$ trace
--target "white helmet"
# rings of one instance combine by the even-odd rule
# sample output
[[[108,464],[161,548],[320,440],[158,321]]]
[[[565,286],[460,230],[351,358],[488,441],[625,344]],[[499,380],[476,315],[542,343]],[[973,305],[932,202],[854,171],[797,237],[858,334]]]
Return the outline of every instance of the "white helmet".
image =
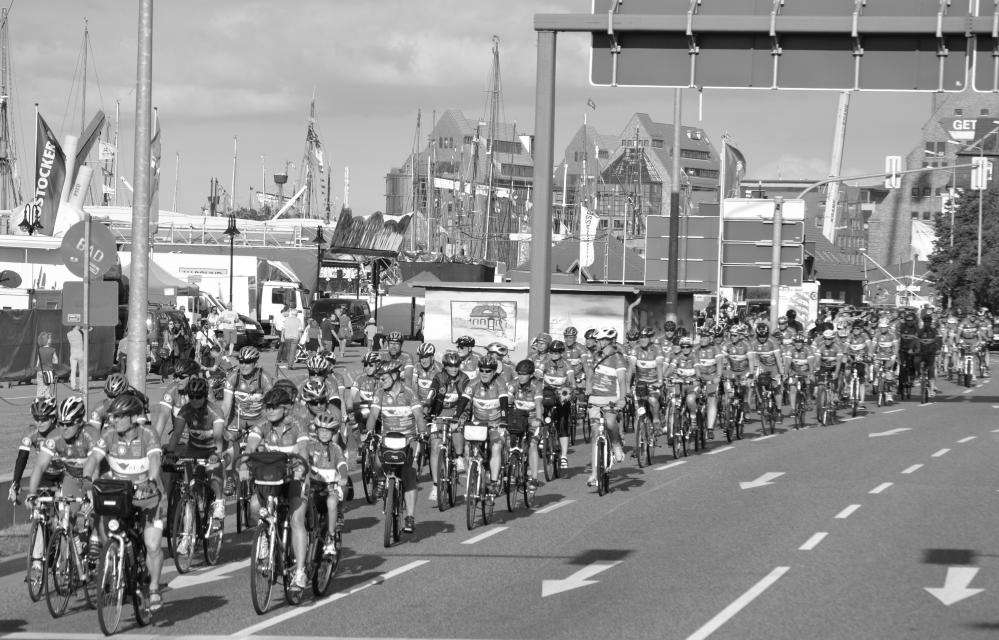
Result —
[[[612,328],[602,328],[597,330],[594,336],[594,339],[599,340],[605,339],[607,340],[616,341],[618,336],[616,329]]]

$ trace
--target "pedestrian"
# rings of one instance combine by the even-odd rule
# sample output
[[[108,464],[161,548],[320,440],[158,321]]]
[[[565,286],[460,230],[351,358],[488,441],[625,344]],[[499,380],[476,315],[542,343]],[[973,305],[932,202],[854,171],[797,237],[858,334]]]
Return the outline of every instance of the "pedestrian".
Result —
[[[364,332],[365,334],[365,344],[368,349],[372,349],[373,341],[374,337],[377,332],[377,327],[374,318],[369,318],[366,324]]]
[[[319,324],[314,317],[310,317],[307,323],[305,330],[302,335],[302,341],[304,341],[305,348],[311,356],[316,353],[320,346],[320,340],[322,336],[322,330]]]
[[[301,321],[296,313],[289,313],[284,323],[284,327],[282,333],[282,343],[284,354],[284,362],[289,366],[294,365],[295,359],[296,349],[302,334],[302,325]]]
[[[339,324],[335,321],[335,317],[332,314],[325,317],[320,324],[321,338],[323,348],[325,352],[335,353],[335,350],[339,343],[338,334]]]
[[[79,324],[75,324],[67,331],[66,335],[70,350],[69,357],[70,363],[70,386],[73,391],[80,391],[83,385],[80,378],[86,376],[86,372],[82,372],[84,351],[83,344],[83,333]]]
[[[161,377],[161,382],[165,383],[172,374],[174,367],[179,355],[178,346],[175,339],[176,329],[175,324],[173,320],[169,320],[162,332],[160,342],[160,356],[159,373]]]
[[[226,310],[220,314],[219,321],[219,325],[223,333],[223,342],[227,349],[229,354],[231,355],[235,347],[237,340],[237,336],[236,325],[239,319],[238,315],[232,308],[232,302],[226,304]]]
[[[276,364],[286,363],[285,354],[286,350],[283,338],[284,328],[290,313],[286,305],[279,313],[272,324],[272,328],[278,337],[278,350],[276,358]]]
[[[120,373],[125,374],[126,372],[128,335],[126,330],[126,332],[121,339],[118,344],[116,355],[116,364]],[[147,349],[148,347],[148,341],[147,343]]]
[[[338,318],[340,325],[340,336],[341,348],[345,349],[352,339],[353,333],[351,319],[345,306],[341,306]]]
[[[386,337],[381,326],[377,326],[375,333],[372,338],[371,347],[371,351],[381,351],[385,347]]]
[[[415,334],[414,339],[420,342],[424,342],[423,334],[424,320],[424,313],[425,312],[421,311],[415,324]]]
[[[55,365],[59,363],[56,351],[52,346],[52,334],[47,331],[41,331],[37,338],[38,349],[36,355],[36,398],[55,398]]]
[[[796,309],[788,309],[785,314],[788,321],[788,327],[794,330],[799,333],[803,333],[803,327],[801,323],[796,319]]]

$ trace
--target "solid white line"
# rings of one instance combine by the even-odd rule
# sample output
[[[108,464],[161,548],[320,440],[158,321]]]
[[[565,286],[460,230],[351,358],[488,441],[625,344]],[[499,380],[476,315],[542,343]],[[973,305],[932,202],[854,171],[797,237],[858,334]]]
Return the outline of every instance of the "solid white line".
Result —
[[[999,404],[995,404],[990,407],[994,409],[999,409]]]
[[[680,460],[678,461],[674,461],[656,468],[657,471],[665,470],[674,467],[687,463],[685,460]]]
[[[269,619],[236,632],[230,637],[242,638],[253,634],[300,615],[329,604],[368,588],[382,583],[389,579],[404,573],[428,563],[430,560],[418,560],[389,571],[370,581],[348,591],[340,591],[324,599],[316,601],[311,604],[297,607]]]
[[[905,411],[905,408],[898,408],[900,409],[895,409],[887,411],[884,411],[883,414],[888,414],[900,412]]]
[[[971,441],[977,438],[977,436],[968,436],[966,437],[961,439],[956,442],[962,444],[963,444]]]
[[[971,393],[973,389],[970,388],[963,391],[962,390],[962,394],[966,394]]]
[[[999,433],[999,429],[995,429],[990,432],[994,433]]]
[[[734,449],[734,447],[730,445],[717,449],[715,449],[707,453],[706,455],[712,455],[725,452]]]
[[[918,405],[921,407],[927,407],[935,404],[935,402],[929,402],[924,404]]]
[[[568,505],[576,501],[572,499],[564,499],[566,500],[561,500],[552,504],[537,510],[533,513],[538,514],[543,514],[548,513],[560,508]]]
[[[814,534],[802,545],[797,550],[810,551],[817,547],[820,542],[828,535],[828,532],[818,532]]]
[[[835,519],[846,519],[862,506],[859,504],[851,504],[835,516]]]
[[[462,542],[461,544],[469,545],[473,544],[497,534],[507,529],[508,527],[497,526],[480,534]]]
[[[840,421],[845,422],[861,419],[865,416],[856,416],[854,417],[845,418]]]
[[[952,400],[958,397],[959,394],[956,394],[948,396],[943,400]]]
[[[932,454],[931,453],[931,457],[937,458],[942,456],[949,452],[951,450],[948,448],[944,448],[939,450]]]
[[[704,640],[717,630],[771,586],[791,568],[789,566],[777,567],[743,594],[687,638],[687,640]]]
[[[892,486],[894,484],[891,482],[884,482],[871,490],[868,494],[879,494]]]
[[[924,464],[918,463],[907,468],[900,473],[905,474],[910,474],[916,471],[921,468]]]
[[[756,442],[766,440],[775,437],[776,434],[772,434],[764,436],[755,438],[750,441],[752,442]]]

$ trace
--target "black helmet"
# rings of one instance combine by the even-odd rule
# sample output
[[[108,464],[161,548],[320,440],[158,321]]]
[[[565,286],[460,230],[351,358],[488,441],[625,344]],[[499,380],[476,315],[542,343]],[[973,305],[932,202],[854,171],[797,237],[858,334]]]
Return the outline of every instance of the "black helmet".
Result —
[[[664,323],[664,332],[675,332],[677,329],[676,322],[669,320]]]
[[[362,359],[363,366],[378,365],[381,360],[380,353],[373,351],[369,351]]]
[[[478,364],[478,368],[480,372],[496,372],[498,368],[498,362],[495,357],[491,355],[481,358]]]
[[[471,337],[466,335],[467,336],[461,336],[457,339],[455,343],[457,347],[462,348],[471,348],[475,347],[475,339]]]
[[[260,356],[260,352],[256,347],[250,346],[245,346],[239,352],[238,357],[239,363],[254,363],[258,361]]]
[[[564,342],[560,340],[554,340],[548,347],[548,353],[564,353],[566,350],[566,346]]]
[[[402,367],[400,362],[396,361],[382,362],[377,371],[377,375],[380,377],[387,374],[397,376],[400,374]]]
[[[535,372],[535,365],[533,361],[528,359],[524,359],[517,363],[515,369],[516,375],[533,375]]]
[[[447,367],[456,367],[460,366],[461,360],[459,355],[454,351],[447,351],[444,355],[442,359],[442,366],[446,368]]]
[[[263,403],[265,407],[288,405],[292,405],[292,400],[287,391],[287,390],[280,386],[275,386],[266,393],[263,398]]]
[[[718,338],[724,337],[725,333],[725,327],[720,324],[713,327],[713,337]]]
[[[755,328],[755,333],[757,337],[766,337],[770,335],[770,330],[767,324],[763,322],[758,322]]]
[[[38,422],[50,420],[56,417],[57,409],[56,401],[52,398],[36,398],[31,405],[31,411],[32,417]]]
[[[417,352],[417,357],[421,359],[426,358],[431,358],[435,356],[436,352],[435,346],[431,343],[425,342],[418,347]]]
[[[655,334],[654,330],[650,327],[646,327],[641,330],[641,337],[650,338],[654,338]]]
[[[145,407],[142,399],[134,392],[130,390],[117,396],[110,404],[107,410],[107,414],[112,417],[125,416],[138,416],[145,413]]]
[[[576,337],[578,334],[578,330],[573,326],[567,326],[563,333],[564,337]]]
[[[584,339],[587,340],[594,340],[595,338],[596,333],[596,329],[589,329],[584,333]]]
[[[105,393],[109,398],[113,398],[119,395],[129,387],[129,383],[123,374],[119,373],[112,373],[107,377],[104,388]]]
[[[298,390],[293,381],[287,378],[282,378],[274,383],[273,388],[282,388],[287,394],[293,403],[298,398]]]
[[[174,368],[174,377],[190,377],[200,372],[200,365],[195,361],[188,359],[182,359],[177,362]]]
[[[627,330],[625,337],[626,337],[626,340],[630,342],[637,341],[641,334],[639,330],[634,328],[632,328]]]
[[[301,394],[302,398],[305,402],[327,402],[329,399],[329,389],[325,380],[309,380],[303,385]]]
[[[207,398],[209,387],[208,383],[204,378],[194,377],[189,380],[186,385],[186,394],[189,399]]]
[[[396,342],[401,344],[403,341],[403,334],[399,331],[391,331],[387,336],[387,342],[391,343],[392,342]]]

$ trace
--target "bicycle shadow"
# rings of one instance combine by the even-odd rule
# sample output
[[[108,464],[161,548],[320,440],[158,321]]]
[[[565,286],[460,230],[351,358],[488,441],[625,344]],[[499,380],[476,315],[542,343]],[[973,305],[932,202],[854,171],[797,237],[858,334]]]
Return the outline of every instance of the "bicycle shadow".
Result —
[[[454,533],[456,529],[454,524],[440,520],[432,520],[430,521],[417,522],[416,529],[413,534],[402,534],[402,540],[410,542],[419,542],[433,538],[443,534],[447,534]]]
[[[155,614],[153,623],[155,627],[164,628],[169,628],[179,623],[193,618],[197,616],[220,608],[228,604],[229,600],[224,597],[216,595],[204,595],[181,599],[174,599],[165,594],[163,598],[163,609]]]

